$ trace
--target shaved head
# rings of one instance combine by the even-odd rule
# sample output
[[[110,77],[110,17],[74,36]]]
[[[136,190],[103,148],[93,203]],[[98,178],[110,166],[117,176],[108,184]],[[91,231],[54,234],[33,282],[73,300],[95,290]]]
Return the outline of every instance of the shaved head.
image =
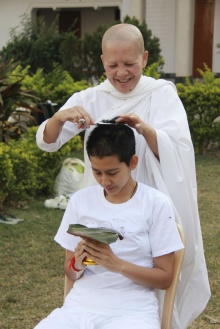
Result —
[[[120,23],[122,24],[118,24],[111,27],[104,33],[102,41],[102,53],[104,54],[107,48],[112,44],[117,42],[130,43],[135,43],[137,48],[139,49],[141,54],[143,54],[145,49],[144,48],[144,42],[143,37],[139,29],[134,25],[125,23]]]
[[[107,78],[116,90],[123,93],[127,93],[135,88],[141,77],[143,69],[146,66],[148,57],[148,52],[144,48],[144,42],[143,37],[139,29],[135,25],[124,23],[118,24],[111,27],[105,32],[102,41],[102,53],[101,58]]]

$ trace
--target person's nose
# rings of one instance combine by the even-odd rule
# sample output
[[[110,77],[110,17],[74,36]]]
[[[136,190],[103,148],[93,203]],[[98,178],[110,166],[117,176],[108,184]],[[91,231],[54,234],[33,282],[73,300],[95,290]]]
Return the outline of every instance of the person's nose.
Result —
[[[106,175],[102,175],[101,182],[102,187],[104,187],[104,188],[109,186],[111,183],[109,177]]]
[[[120,66],[119,68],[118,66],[118,70],[117,73],[118,77],[123,77],[127,74],[127,70],[125,66]]]

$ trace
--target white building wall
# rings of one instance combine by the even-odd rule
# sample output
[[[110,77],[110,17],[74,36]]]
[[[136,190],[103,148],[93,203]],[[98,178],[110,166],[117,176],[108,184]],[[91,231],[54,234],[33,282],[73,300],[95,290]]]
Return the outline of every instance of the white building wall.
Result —
[[[10,35],[10,32],[12,28],[19,26],[21,20],[21,16],[25,13],[28,12],[28,6],[29,2],[28,0],[20,1],[19,2],[15,0],[0,0],[0,50],[6,44],[9,39]]]
[[[194,23],[194,0],[176,0],[176,11],[175,15],[176,19],[175,32],[175,41],[174,39],[175,47],[175,72],[177,77],[191,76],[192,72],[193,52]]]
[[[145,4],[146,0],[124,0],[122,1],[121,12],[121,20],[123,20],[125,16],[136,17],[141,23],[145,18],[145,11],[143,11],[143,8],[145,8]]]
[[[175,4],[176,0],[146,0],[146,22],[149,29],[151,29],[153,35],[160,39],[160,45],[162,50],[161,54],[165,61],[164,72],[172,74],[175,73],[175,13],[175,9],[176,5]]]

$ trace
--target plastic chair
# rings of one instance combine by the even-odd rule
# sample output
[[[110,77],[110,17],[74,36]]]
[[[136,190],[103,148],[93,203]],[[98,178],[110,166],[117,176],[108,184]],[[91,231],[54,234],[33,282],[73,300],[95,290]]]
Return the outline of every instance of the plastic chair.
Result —
[[[166,289],[165,294],[162,314],[161,325],[161,329],[171,329],[172,323],[173,312],[174,302],[180,274],[183,261],[185,252],[185,248],[175,252],[174,255],[174,269],[172,281],[171,285]],[[71,280],[65,275],[64,290],[64,299],[71,289],[73,285],[73,281]],[[177,227],[181,238],[184,245],[185,247],[185,239],[183,231],[181,226],[177,222]]]

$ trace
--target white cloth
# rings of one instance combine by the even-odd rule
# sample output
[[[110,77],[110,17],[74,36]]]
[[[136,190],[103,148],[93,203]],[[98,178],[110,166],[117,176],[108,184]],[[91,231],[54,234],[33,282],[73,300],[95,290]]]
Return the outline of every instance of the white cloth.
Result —
[[[141,329],[158,329],[158,325],[155,326],[155,320],[154,323],[148,321],[147,317],[143,315],[136,317],[128,315],[125,318],[120,315],[111,314],[110,312],[104,314],[100,312],[99,314],[94,313],[83,310],[83,312],[73,311],[64,307],[59,309],[55,309],[50,315],[39,323],[34,329],[125,329],[132,329],[136,328]]]
[[[135,179],[156,188],[171,197],[175,211],[177,221],[182,224],[186,238],[186,253],[175,303],[176,312],[174,318],[174,328],[186,329],[189,325],[204,309],[210,297],[210,291],[206,266],[204,255],[197,201],[197,189],[194,152],[185,111],[173,84],[164,80],[156,80],[143,76],[136,87],[130,94],[123,94],[115,90],[107,80],[99,86],[76,93],[69,99],[61,109],[69,108],[75,105],[82,106],[97,121],[104,119],[110,119],[123,113],[136,113],[143,120],[148,123],[156,130],[160,161],[156,159],[143,137],[135,132],[136,140],[136,152],[139,158],[139,162],[136,170],[132,172]],[[55,151],[71,138],[79,132],[76,125],[69,122],[65,124],[56,142],[51,144],[43,143],[43,133],[46,121],[39,128],[37,134],[37,142],[39,147],[46,151]],[[85,153],[85,186],[95,184],[87,155]],[[85,136],[85,143],[91,130],[87,129]]]
[[[81,224],[90,227],[105,227],[115,229],[123,235],[124,239],[111,244],[111,249],[120,258],[137,265],[152,268],[153,264],[153,257],[158,257],[183,248],[183,245],[178,232],[172,207],[169,198],[164,194],[155,189],[139,183],[135,194],[129,201],[119,204],[113,204],[107,201],[104,195],[103,189],[100,185],[89,187],[77,192],[72,196],[66,210],[61,224],[54,240],[66,249],[73,251],[81,239],[67,233],[70,224]],[[151,328],[160,329],[160,323],[157,297],[154,289],[145,287],[117,273],[110,272],[101,266],[87,266],[83,276],[75,282],[73,287],[65,300],[63,307],[42,323],[42,328],[52,328],[63,318],[63,313],[68,320],[72,318],[75,323],[78,314],[92,313],[96,315],[93,322],[100,321],[99,314],[105,314],[105,321],[113,321],[111,328],[114,328],[114,322],[119,318],[128,318],[133,322],[132,329],[136,328],[135,320],[142,320],[142,329]],[[68,325],[62,324],[62,329],[70,329]],[[94,328],[91,324],[87,328]],[[129,328],[127,325],[120,328]]]

